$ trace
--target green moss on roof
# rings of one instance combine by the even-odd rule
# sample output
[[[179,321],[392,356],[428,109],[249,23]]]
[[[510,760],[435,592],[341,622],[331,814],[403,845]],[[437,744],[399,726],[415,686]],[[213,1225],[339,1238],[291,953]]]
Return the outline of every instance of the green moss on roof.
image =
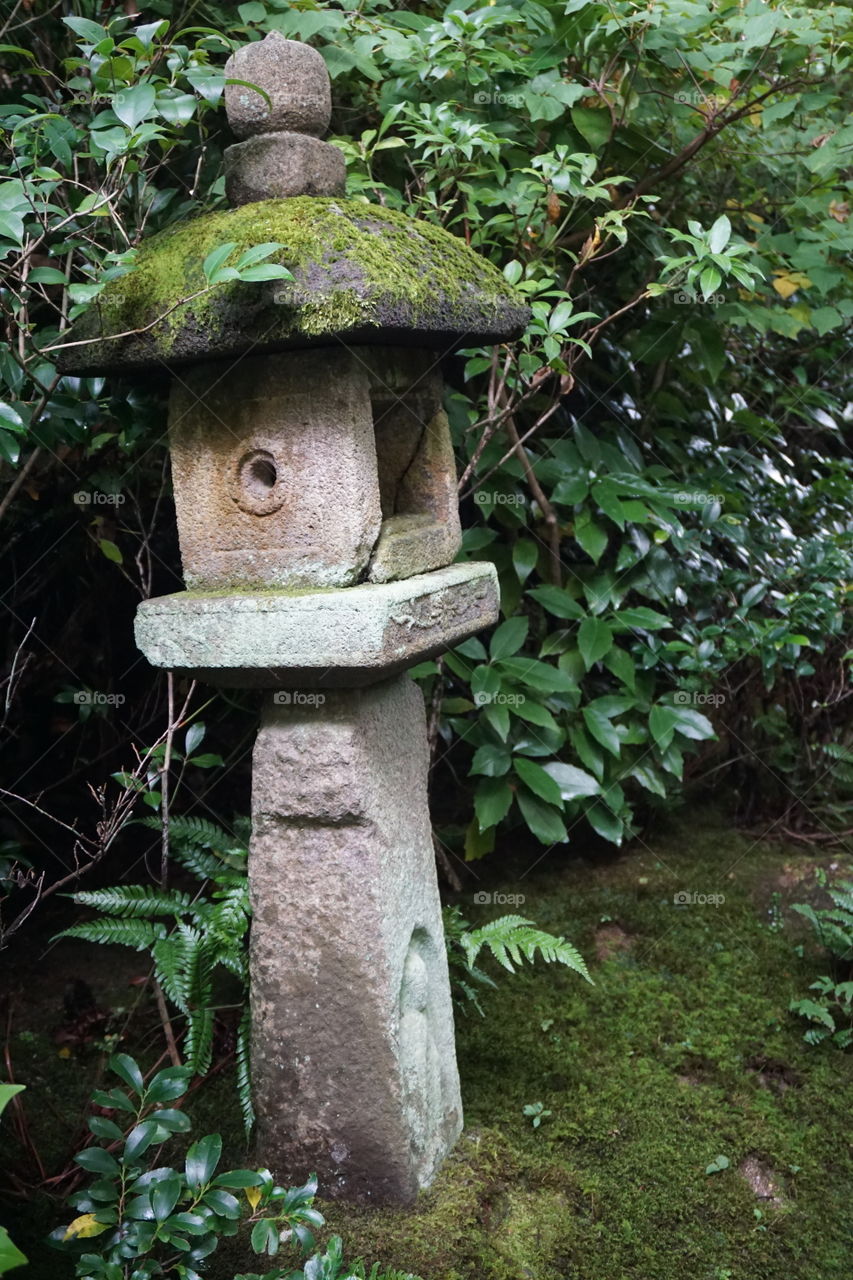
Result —
[[[525,325],[527,309],[500,273],[456,237],[432,224],[362,202],[335,198],[300,197],[256,203],[190,220],[155,236],[141,246],[134,271],[107,285],[94,308],[76,326],[72,337],[98,340],[67,351],[63,367],[68,372],[147,365],[253,350],[302,345],[349,333],[434,333],[438,345],[456,337],[470,344],[515,336]],[[206,256],[221,244],[235,243],[237,252],[268,241],[284,246],[268,259],[289,268],[295,281],[248,282],[230,281],[208,288],[202,267]]]

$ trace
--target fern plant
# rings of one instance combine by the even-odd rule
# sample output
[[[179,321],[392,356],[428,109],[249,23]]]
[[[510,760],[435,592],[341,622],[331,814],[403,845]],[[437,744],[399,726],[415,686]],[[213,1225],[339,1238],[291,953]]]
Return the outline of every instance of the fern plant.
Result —
[[[204,1075],[212,1061],[215,1007],[214,991],[223,969],[239,981],[244,1006],[237,1030],[237,1083],[242,1115],[248,1132],[253,1122],[249,1072],[249,1028],[247,939],[250,915],[246,867],[247,859],[248,821],[238,819],[235,838],[213,823],[198,817],[175,817],[170,822],[170,847],[173,858],[202,883],[194,896],[178,890],[139,885],[120,885],[103,889],[80,891],[72,895],[74,902],[101,911],[99,918],[71,926],[57,936],[79,938],[98,943],[125,945],[151,954],[155,977],[166,997],[185,1018],[184,1056],[192,1073]],[[141,824],[159,830],[161,821],[153,815],[143,819]]]
[[[517,915],[503,916],[473,930],[457,906],[444,909],[444,922],[451,982],[455,999],[464,1009],[469,1002],[484,1017],[484,1011],[480,1002],[478,988],[487,986],[494,988],[498,986],[488,973],[477,965],[478,956],[485,950],[509,973],[514,974],[524,962],[533,963],[538,955],[547,962],[560,964],[578,973],[588,982],[592,982],[583,958],[573,945],[563,938],[538,929],[532,921]]]
[[[827,1040],[838,1048],[846,1049],[853,1045],[853,932],[853,880],[840,880],[834,884],[828,883],[824,872],[819,871],[818,882],[826,889],[833,904],[830,908],[814,908],[808,904],[793,904],[793,908],[811,924],[820,943],[830,954],[833,973],[819,977],[809,988],[816,995],[792,1001],[788,1009],[804,1018],[811,1024],[804,1034],[804,1040],[815,1045]]]

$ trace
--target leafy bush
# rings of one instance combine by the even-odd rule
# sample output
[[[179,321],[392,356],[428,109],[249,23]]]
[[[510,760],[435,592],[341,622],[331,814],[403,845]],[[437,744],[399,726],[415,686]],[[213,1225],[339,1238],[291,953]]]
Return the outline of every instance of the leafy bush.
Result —
[[[264,1280],[340,1280],[360,1280],[365,1270],[343,1268],[341,1239],[333,1237],[324,1253],[314,1252],[314,1230],[325,1221],[312,1204],[317,1191],[316,1178],[289,1190],[277,1185],[267,1169],[217,1172],[222,1152],[222,1138],[213,1133],[190,1144],[180,1169],[159,1163],[163,1144],[191,1130],[190,1117],[171,1105],[185,1094],[192,1074],[188,1068],[170,1066],[146,1082],[137,1063],[124,1053],[110,1060],[110,1068],[126,1087],[94,1092],[92,1101],[105,1114],[90,1115],[88,1123],[93,1136],[106,1145],[88,1145],[75,1157],[77,1165],[95,1177],[85,1189],[69,1197],[69,1203],[80,1212],[69,1224],[54,1231],[50,1241],[76,1255],[76,1275],[82,1280],[142,1280],[167,1274],[181,1280],[195,1280],[223,1239],[250,1227],[249,1239],[254,1253],[277,1256],[282,1245],[297,1244],[305,1259],[298,1269],[288,1266],[267,1272]],[[370,1280],[396,1280],[374,1266]]]
[[[794,904],[793,908],[810,923],[820,943],[829,952],[833,962],[834,974],[819,977],[809,988],[816,996],[792,1001],[789,1008],[812,1024],[803,1036],[813,1046],[827,1040],[840,1049],[849,1048],[853,1042],[853,880],[840,880],[835,884],[827,884],[823,872],[821,878],[833,903],[833,907],[816,909],[808,904]]]

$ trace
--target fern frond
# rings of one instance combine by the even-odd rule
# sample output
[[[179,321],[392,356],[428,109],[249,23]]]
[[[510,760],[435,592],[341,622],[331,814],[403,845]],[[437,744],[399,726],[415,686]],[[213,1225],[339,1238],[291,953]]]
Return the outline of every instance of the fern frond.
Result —
[[[250,1009],[247,1003],[243,1010],[238,1028],[236,1050],[237,1086],[239,1102],[247,1137],[249,1136],[254,1125],[255,1117],[251,1094],[250,1039]]]
[[[462,941],[469,967],[473,966],[481,950],[485,947],[510,974],[525,960],[532,964],[538,954],[548,963],[557,963],[573,970],[591,982],[585,962],[578,951],[561,936],[556,936],[536,928],[533,922],[518,916],[504,916],[464,935]]]
[[[154,923],[144,919],[113,919],[108,917],[75,925],[57,934],[55,938],[65,938],[72,937],[103,944],[118,944],[131,947],[139,951],[151,949],[167,936],[166,926],[159,922]]]
[[[217,895],[217,900],[210,911],[205,922],[208,935],[221,945],[231,946],[235,943],[241,943],[247,931],[250,914],[250,907],[247,886],[245,882],[238,887],[228,889]]]
[[[197,972],[202,941],[199,931],[193,927],[182,923],[167,937],[153,946],[156,977],[167,996],[183,1013],[189,1015],[194,991],[194,976]]]
[[[205,1075],[211,1066],[213,1047],[214,1013],[209,1006],[209,997],[202,1007],[192,1011],[188,1021],[187,1034],[184,1043],[184,1049],[186,1064],[197,1075]]]
[[[169,831],[171,840],[200,848],[226,848],[234,843],[233,837],[216,824],[204,818],[192,816],[173,816],[169,822]],[[161,820],[155,815],[150,815],[140,820],[140,824],[159,831],[162,826]]]
[[[121,885],[103,889],[79,891],[73,894],[73,900],[79,905],[89,906],[119,917],[135,917],[178,916],[187,911],[190,901],[188,894],[173,890],[163,890],[153,886],[131,885]]]

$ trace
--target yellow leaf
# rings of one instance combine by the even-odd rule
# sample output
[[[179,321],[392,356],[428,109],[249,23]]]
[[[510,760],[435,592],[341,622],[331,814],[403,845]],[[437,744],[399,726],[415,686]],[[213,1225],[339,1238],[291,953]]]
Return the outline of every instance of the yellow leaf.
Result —
[[[65,1232],[63,1239],[68,1240],[77,1238],[82,1239],[94,1237],[109,1229],[107,1225],[98,1221],[93,1213],[87,1213],[76,1218],[70,1223]]]
[[[772,282],[773,288],[783,299],[787,299],[799,290],[805,289],[811,286],[811,281],[803,272],[790,272],[776,271]]]
[[[71,1057],[71,1050],[66,1046],[58,1049],[58,1055],[60,1058],[67,1059]]]
[[[245,1194],[251,1208],[254,1212],[261,1198],[261,1188],[257,1187],[249,1187],[245,1189]]]

